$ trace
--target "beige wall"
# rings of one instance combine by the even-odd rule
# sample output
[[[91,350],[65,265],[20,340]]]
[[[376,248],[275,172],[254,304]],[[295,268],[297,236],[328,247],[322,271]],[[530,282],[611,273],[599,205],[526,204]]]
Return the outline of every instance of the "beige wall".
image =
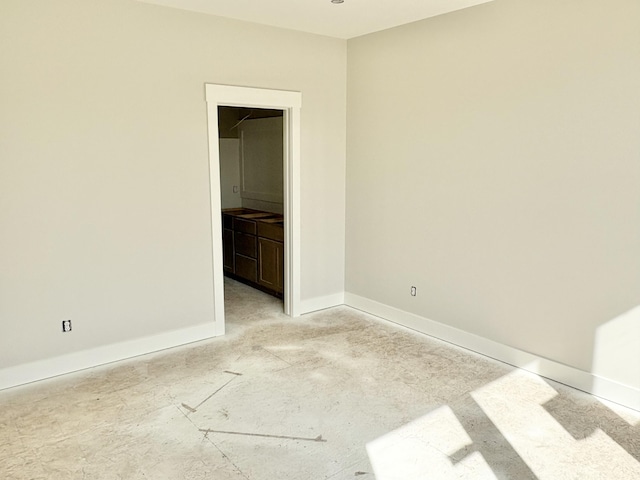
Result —
[[[342,41],[149,5],[129,0],[4,0],[0,6],[0,79],[0,367],[4,368],[206,323],[212,316],[212,288],[205,82],[302,91],[302,299],[334,298],[344,290],[345,246],[345,188],[348,195],[346,291],[632,386],[640,387],[636,349],[640,335],[640,90],[640,4],[634,0],[596,1],[504,0],[348,41]],[[348,183],[345,187],[345,124],[348,92]],[[60,321],[71,317],[74,333],[60,334]],[[409,286],[418,286],[418,297],[409,297]]]
[[[239,140],[236,138],[219,138],[219,145],[220,179],[221,205],[222,209],[229,208],[235,208],[242,207],[242,200],[240,194],[240,151]],[[235,187],[238,192],[233,192]]]
[[[250,209],[255,202],[263,203],[268,207],[263,210],[276,213],[283,213],[283,160],[284,134],[283,130],[284,122],[283,116],[266,118],[247,119],[239,126],[240,150],[240,189],[242,200],[242,206]]]
[[[3,0],[0,6],[0,79],[0,325],[0,367],[6,367],[211,322],[213,308],[206,110],[204,87],[205,82],[302,91],[301,185],[302,249],[301,293],[303,301],[344,291],[344,205],[346,89],[346,42],[124,0]],[[75,331],[62,335],[60,321],[72,318]]]
[[[640,4],[633,0],[500,0],[484,5],[348,41],[347,254],[346,291],[640,389],[640,317],[634,308],[640,305]],[[418,286],[418,296],[410,297],[410,285]]]

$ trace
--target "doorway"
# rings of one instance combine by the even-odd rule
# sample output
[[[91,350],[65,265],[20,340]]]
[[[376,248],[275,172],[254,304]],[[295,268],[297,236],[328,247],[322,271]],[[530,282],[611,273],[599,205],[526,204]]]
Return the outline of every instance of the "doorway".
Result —
[[[225,278],[225,291],[232,284],[228,279],[236,280],[254,289],[262,291],[279,299],[282,307],[284,287],[284,269],[283,164],[284,134],[282,110],[219,106],[218,111],[220,172],[223,233],[223,267]],[[236,302],[244,296],[235,294]],[[228,294],[224,301],[230,301]]]
[[[225,331],[224,302],[223,245],[223,231],[220,213],[222,208],[220,182],[220,164],[218,107],[233,107],[278,110],[283,112],[283,189],[284,281],[283,297],[285,314],[292,316],[299,316],[300,292],[300,123],[301,93],[296,92],[210,84],[205,84],[206,93],[208,124],[211,215],[215,335],[223,335]]]

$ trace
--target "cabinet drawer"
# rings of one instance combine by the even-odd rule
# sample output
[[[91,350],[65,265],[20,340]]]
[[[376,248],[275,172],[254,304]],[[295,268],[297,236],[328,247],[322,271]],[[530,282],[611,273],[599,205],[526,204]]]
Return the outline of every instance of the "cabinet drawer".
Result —
[[[243,278],[253,282],[257,282],[257,260],[252,258],[247,257],[236,253],[235,258],[235,274]]]
[[[239,232],[235,232],[234,241],[235,253],[254,258],[258,257],[257,256],[256,236]]]
[[[282,225],[258,222],[257,226],[258,236],[261,237],[282,242],[284,240],[283,227]]]
[[[233,218],[234,231],[241,232],[254,235],[256,234],[256,221],[247,220],[239,218]]]

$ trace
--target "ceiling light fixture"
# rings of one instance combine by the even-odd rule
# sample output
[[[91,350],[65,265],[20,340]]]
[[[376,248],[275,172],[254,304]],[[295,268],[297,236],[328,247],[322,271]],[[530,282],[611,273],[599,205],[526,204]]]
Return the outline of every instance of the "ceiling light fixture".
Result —
[[[336,4],[340,4],[344,3],[344,0],[331,0],[331,3]]]

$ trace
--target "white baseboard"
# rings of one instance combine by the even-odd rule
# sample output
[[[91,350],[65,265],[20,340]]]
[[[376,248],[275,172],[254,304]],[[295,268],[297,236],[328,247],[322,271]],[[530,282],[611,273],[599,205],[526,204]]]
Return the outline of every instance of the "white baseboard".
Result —
[[[52,358],[6,368],[0,370],[0,390],[98,366],[202,340],[218,335],[214,321],[204,324],[159,334],[68,354]]]
[[[336,294],[304,300],[300,301],[300,310],[301,314],[305,314],[345,304],[345,297],[343,292]]]
[[[350,293],[344,293],[301,301],[301,313],[308,313],[344,304],[370,314],[498,360],[628,407],[640,411],[640,389],[636,388],[565,365],[417,315]],[[223,333],[212,323],[205,324],[78,352],[0,370],[0,390],[158,351],[214,337]]]
[[[640,389],[636,388],[566,365],[491,340],[417,315],[347,292],[344,299],[346,305],[411,329],[437,338],[531,372],[636,410],[640,410]]]

